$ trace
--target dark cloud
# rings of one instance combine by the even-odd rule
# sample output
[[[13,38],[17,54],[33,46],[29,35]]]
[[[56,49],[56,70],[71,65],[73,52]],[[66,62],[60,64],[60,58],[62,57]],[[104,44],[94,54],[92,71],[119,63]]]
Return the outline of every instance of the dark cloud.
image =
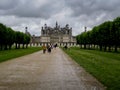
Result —
[[[46,1],[39,0],[33,1],[35,0],[14,0],[14,1],[18,1],[19,3],[20,4],[16,5],[17,2],[16,3],[12,2],[12,0],[11,1],[10,3],[5,3],[10,0],[6,0],[6,2],[3,0],[6,6],[3,5],[5,8],[7,5],[8,9],[6,7],[7,11],[6,9],[3,14],[6,15],[14,15],[20,17],[31,17],[38,18],[38,17],[47,19],[51,17],[53,15],[57,13],[62,10],[60,3],[55,0],[48,1],[44,0]],[[13,7],[8,7],[10,6],[14,6],[10,4],[12,3],[13,5],[13,3],[17,6]],[[39,4],[42,3],[44,4]],[[1,9],[3,9],[2,7]]]
[[[108,0],[110,1],[106,0],[68,0],[70,1],[66,1],[66,4],[74,11],[73,16],[75,15],[76,16],[80,16],[78,15],[84,14],[89,15],[87,16],[94,14],[96,12],[100,11],[107,12],[111,12],[116,10],[117,8],[120,9],[120,1],[118,0]]]
[[[37,34],[41,28],[44,24],[44,23],[48,23],[48,25],[54,26],[56,21],[58,21],[61,26],[63,26],[68,23],[72,27],[73,27],[74,34],[78,34],[78,33],[83,31],[84,30],[84,26],[86,26],[90,29],[96,25],[97,25],[107,20],[111,20],[115,18],[120,15],[119,10],[120,12],[120,1],[118,0],[58,0],[60,1],[56,0],[1,0],[0,3],[0,22],[4,23],[7,25],[11,26],[16,29],[20,29],[20,30],[24,31],[23,27],[27,26],[31,28],[30,30],[32,34]],[[35,30],[39,28],[39,30],[37,31]]]
[[[19,1],[17,0],[1,0],[0,3],[0,10],[7,10],[12,9],[18,5]]]
[[[118,17],[116,16],[120,16],[119,9],[120,11],[120,1],[118,0],[108,0],[110,1],[106,0],[68,0],[70,1],[66,1],[66,5],[72,9],[73,13],[72,12],[71,17],[78,17],[78,18],[80,21],[81,22],[85,25],[92,28],[92,27],[101,23],[105,21],[106,20],[113,20],[111,19]]]

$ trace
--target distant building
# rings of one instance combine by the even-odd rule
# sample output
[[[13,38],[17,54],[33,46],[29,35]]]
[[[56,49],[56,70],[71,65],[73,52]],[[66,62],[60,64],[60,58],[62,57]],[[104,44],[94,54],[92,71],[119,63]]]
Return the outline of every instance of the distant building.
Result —
[[[47,26],[47,24],[44,25],[44,28],[43,26],[41,30],[40,43],[43,44],[56,44],[56,43],[60,45],[60,46],[63,45],[67,45],[65,44],[71,45],[75,45],[76,43],[76,38],[72,36],[72,28],[69,28],[69,26],[67,23],[65,27],[61,28],[60,25],[58,25],[57,21],[55,27],[51,28],[52,27]]]
[[[47,44],[45,45],[50,44],[58,44],[60,46],[68,45],[71,46],[76,45],[76,37],[72,36],[72,27],[71,29],[67,23],[66,26],[61,28],[60,25],[58,25],[57,21],[55,27],[51,28],[53,27],[47,26],[47,24],[44,25],[41,29],[41,36],[36,36],[34,35],[30,38],[32,39],[31,42],[32,45],[40,45]]]

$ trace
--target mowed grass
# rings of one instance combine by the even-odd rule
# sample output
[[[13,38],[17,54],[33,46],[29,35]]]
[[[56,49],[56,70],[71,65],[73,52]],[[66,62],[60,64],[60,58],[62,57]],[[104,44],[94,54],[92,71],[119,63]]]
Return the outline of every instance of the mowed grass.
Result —
[[[41,50],[41,47],[30,47],[26,49],[14,49],[10,50],[0,51],[0,62],[7,61],[8,60],[22,56],[33,53],[34,52]]]
[[[99,81],[107,87],[107,90],[120,90],[120,53],[117,53],[103,52],[95,50],[87,50],[81,49],[78,47],[72,47],[74,48],[70,48],[70,50],[63,50],[81,66],[88,72],[98,79]]]

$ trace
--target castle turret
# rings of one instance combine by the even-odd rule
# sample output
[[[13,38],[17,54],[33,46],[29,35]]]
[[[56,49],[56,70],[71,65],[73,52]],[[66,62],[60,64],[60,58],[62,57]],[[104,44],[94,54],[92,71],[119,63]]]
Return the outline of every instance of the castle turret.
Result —
[[[25,34],[29,35],[30,37],[31,35],[28,31],[28,27],[25,27]]]
[[[58,24],[56,20],[56,29],[58,26]]]
[[[87,27],[85,25],[85,32],[87,32]]]
[[[27,32],[28,27],[25,27],[25,32],[27,35],[28,30]]]

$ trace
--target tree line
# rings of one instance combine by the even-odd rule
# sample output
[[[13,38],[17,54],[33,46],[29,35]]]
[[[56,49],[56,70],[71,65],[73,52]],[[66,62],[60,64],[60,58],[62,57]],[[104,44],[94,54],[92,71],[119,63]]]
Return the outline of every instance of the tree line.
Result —
[[[77,38],[77,43],[79,44],[81,48],[88,49],[95,49],[96,47],[100,49],[101,50],[108,51],[112,51],[113,49],[116,53],[117,52],[119,47],[120,47],[120,17],[115,18],[113,21],[107,21],[97,26],[93,27],[93,29],[89,31],[83,32],[81,34],[77,35],[76,40]]]
[[[26,48],[25,47],[27,48],[30,41],[30,35],[28,35],[22,32],[16,31],[15,31],[11,28],[4,25],[5,24],[0,23],[0,50],[6,50],[11,49],[13,44],[15,44],[15,48],[18,49],[19,49],[21,44],[22,44],[22,48]]]

